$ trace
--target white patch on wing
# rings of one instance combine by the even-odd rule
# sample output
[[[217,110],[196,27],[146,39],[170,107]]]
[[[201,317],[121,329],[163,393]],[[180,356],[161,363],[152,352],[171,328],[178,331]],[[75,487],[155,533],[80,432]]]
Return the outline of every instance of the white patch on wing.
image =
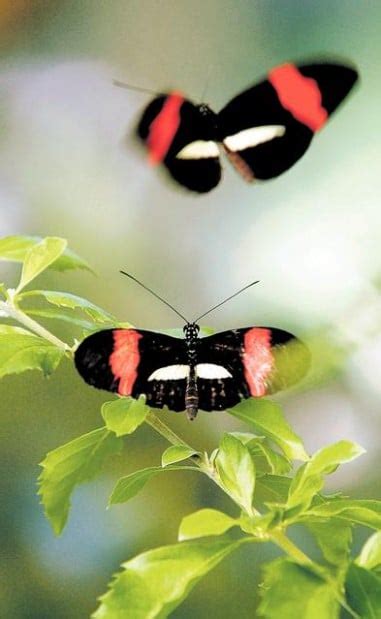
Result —
[[[148,377],[148,381],[156,380],[161,381],[179,380],[188,378],[190,371],[189,365],[181,364],[174,365],[166,366],[157,369]],[[232,378],[232,374],[225,368],[219,365],[208,363],[200,363],[202,364],[197,364],[195,368],[197,377],[204,379],[213,379]]]
[[[232,378],[232,374],[228,370],[222,366],[214,364],[208,363],[202,363],[196,365],[196,373],[197,377],[205,379],[213,379]]]
[[[285,134],[286,128],[282,125],[268,125],[264,126],[254,127],[239,132],[231,136],[225,138],[224,143],[229,150],[235,152],[254,147],[258,145],[269,141],[277,137],[281,137]]]
[[[178,380],[188,378],[190,369],[188,365],[180,364],[174,364],[176,365],[165,366],[160,368],[156,370],[148,377],[148,381],[157,380],[163,381],[170,380]]]
[[[190,159],[199,159],[212,158],[219,157],[219,149],[215,141],[196,140],[187,145],[177,153],[176,158],[185,160]]]

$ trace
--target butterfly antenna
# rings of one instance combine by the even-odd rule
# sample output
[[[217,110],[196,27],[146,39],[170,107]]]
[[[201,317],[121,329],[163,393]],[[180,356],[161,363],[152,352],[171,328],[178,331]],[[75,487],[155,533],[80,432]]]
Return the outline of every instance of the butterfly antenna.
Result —
[[[230,296],[226,298],[222,301],[194,320],[193,322],[196,323],[210,313],[227,302],[252,286],[258,283],[261,280],[257,280],[250,283],[239,290]]]
[[[160,93],[157,93],[149,89],[144,88],[128,84],[124,82],[114,79],[112,84],[118,87],[130,90],[132,90],[145,93],[150,94],[157,97],[157,96],[161,96]]]
[[[203,90],[201,96],[201,103],[203,103],[205,99],[208,88],[209,87],[213,69],[214,69],[214,65],[212,63],[209,67]]]
[[[188,324],[189,322],[181,313],[168,302],[151,289],[136,278],[130,274],[122,270],[121,269],[120,273],[128,277],[150,293],[170,308],[181,318]]]

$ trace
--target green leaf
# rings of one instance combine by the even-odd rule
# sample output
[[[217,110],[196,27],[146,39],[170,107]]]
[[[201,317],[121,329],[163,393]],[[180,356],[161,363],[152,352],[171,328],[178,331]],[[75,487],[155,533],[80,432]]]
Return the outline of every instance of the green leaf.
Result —
[[[291,482],[291,479],[287,477],[276,475],[265,475],[257,479],[256,484],[256,492],[255,496],[259,495],[261,502],[281,503],[281,504],[286,502]]]
[[[231,528],[239,525],[239,521],[218,510],[206,508],[195,512],[183,518],[179,530],[179,541],[196,538],[207,536],[222,535]]]
[[[289,459],[307,460],[308,456],[301,440],[293,431],[285,419],[281,409],[277,404],[269,400],[252,398],[244,400],[228,412],[239,419],[249,424],[257,434],[266,436],[275,442]]]
[[[37,276],[46,269],[59,258],[66,248],[67,244],[66,240],[56,237],[47,237],[37,244],[28,249],[25,255],[21,277],[21,279],[16,291],[18,293]]]
[[[56,291],[34,290],[19,295],[19,301],[26,299],[37,297],[43,297],[48,302],[53,305],[70,309],[79,309],[91,317],[93,321],[101,324],[108,323],[116,324],[117,322],[116,318],[101,308],[92,303],[86,299],[70,293]]]
[[[124,619],[128,617],[132,619],[165,619],[188,595],[197,582],[217,565],[223,559],[242,544],[242,541],[234,541],[220,538],[215,540],[189,541],[159,548],[146,552],[123,564],[123,571],[116,575],[110,586],[110,590],[101,598],[101,605],[92,616],[95,619]]]
[[[378,531],[368,538],[356,560],[356,564],[369,570],[376,568],[381,565],[381,531]]]
[[[268,443],[266,437],[258,437],[249,433],[233,432],[229,434],[234,436],[245,445],[246,445],[253,459],[257,476],[263,474],[268,473],[282,475],[286,475],[291,469],[291,464],[289,460],[272,449]]]
[[[299,518],[300,522],[312,516],[325,519],[335,516],[346,521],[376,529],[381,529],[381,501],[371,500],[334,499],[328,500],[324,503],[319,505],[312,505],[304,515]]]
[[[349,555],[352,538],[352,525],[349,523],[345,523],[341,520],[334,517],[323,522],[306,521],[305,526],[311,531],[325,558],[331,564],[342,567],[349,559]]]
[[[260,467],[261,472],[279,475],[286,475],[292,469],[290,461],[285,457],[273,450],[266,441],[259,437],[248,444],[247,446],[254,460],[256,467],[260,465],[260,459],[268,464],[265,466]]]
[[[380,619],[381,615],[381,579],[374,573],[352,563],[348,571],[345,586],[347,599],[350,606],[362,619]]]
[[[254,463],[246,446],[241,443],[238,439],[229,434],[225,434],[222,439],[214,463],[222,485],[226,492],[241,506],[249,513],[251,512],[255,481],[255,474]]]
[[[144,421],[150,409],[145,403],[145,397],[143,396],[137,400],[130,398],[121,397],[115,400],[104,403],[101,410],[101,413],[107,428],[113,432],[118,436],[121,436],[133,433]]]
[[[166,473],[170,471],[191,470],[201,472],[199,468],[188,466],[176,466],[164,468],[158,466],[156,467],[151,467],[137,471],[119,479],[113,490],[109,500],[109,505],[113,504],[126,502],[138,494],[150,479],[156,475],[162,473]]]
[[[63,321],[80,327],[85,330],[89,332],[94,332],[97,328],[94,323],[77,317],[60,311],[54,308],[34,309],[24,308],[23,311],[27,315]]]
[[[28,336],[37,337],[39,336],[36,336],[30,331],[21,327],[17,327],[12,325],[4,324],[0,324],[0,336],[5,336],[18,334]]]
[[[43,470],[39,478],[39,490],[45,510],[45,514],[57,535],[61,532],[66,523],[70,507],[70,498],[75,486],[90,480],[97,474],[105,458],[111,454],[119,453],[123,442],[105,428],[99,428],[72,441],[48,453],[46,457],[41,464]]]
[[[15,262],[22,262],[25,260],[28,250],[42,241],[42,237],[22,236],[8,236],[0,240],[0,260],[3,260]],[[84,269],[92,271],[88,264],[76,254],[70,250],[66,248],[63,254],[49,266],[49,268],[60,271],[75,269]]]
[[[64,354],[64,350],[59,348],[42,338],[33,334],[26,330],[20,328],[7,325],[0,325],[0,378],[9,374],[20,373],[29,370],[39,370],[43,372],[45,376],[49,375],[56,369]]]
[[[324,476],[333,472],[340,464],[351,461],[364,453],[364,449],[355,443],[348,441],[340,441],[320,450],[313,455],[309,462],[300,467],[290,486],[290,491],[287,503],[287,507],[291,509],[299,505],[303,506],[304,509],[308,508],[314,496],[320,491],[324,484]]]
[[[184,445],[174,445],[169,447],[163,452],[162,457],[162,467],[165,467],[171,464],[187,459],[193,455],[199,453],[192,448]]]
[[[339,607],[335,597],[334,589],[315,573],[305,566],[297,564],[288,559],[281,558],[266,565],[264,571],[265,575],[261,593],[262,600],[258,609],[258,616],[262,616],[268,619],[336,619],[339,615]]]

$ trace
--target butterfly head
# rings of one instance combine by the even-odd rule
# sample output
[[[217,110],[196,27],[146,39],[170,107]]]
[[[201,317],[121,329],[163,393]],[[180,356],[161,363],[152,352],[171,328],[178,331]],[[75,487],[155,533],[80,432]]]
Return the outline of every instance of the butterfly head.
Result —
[[[199,325],[195,323],[188,323],[183,327],[183,331],[185,335],[185,339],[189,341],[197,338],[199,333],[200,329]]]
[[[216,115],[214,111],[210,108],[208,104],[204,103],[200,103],[202,104],[198,105],[199,112],[200,112],[202,116],[207,117],[216,117]]]

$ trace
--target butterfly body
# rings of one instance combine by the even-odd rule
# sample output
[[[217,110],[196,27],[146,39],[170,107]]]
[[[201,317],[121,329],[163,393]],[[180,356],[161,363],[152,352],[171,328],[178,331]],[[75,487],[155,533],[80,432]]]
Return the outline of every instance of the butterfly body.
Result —
[[[174,412],[186,411],[189,419],[195,419],[199,409],[206,411],[221,411],[234,406],[242,399],[250,397],[260,397],[288,387],[298,381],[306,373],[309,363],[309,354],[305,346],[291,334],[281,330],[264,327],[252,327],[227,331],[204,337],[199,337],[199,325],[188,322],[184,328],[185,338],[179,338],[156,332],[133,329],[107,329],[90,335],[80,344],[74,356],[77,369],[85,381],[93,386],[125,396],[139,397],[144,393],[148,405],[157,408],[167,407]]]
[[[194,419],[197,415],[199,402],[197,380],[196,370],[197,360],[198,337],[199,329],[198,325],[192,324],[187,324],[185,328],[185,343],[187,347],[187,352],[189,371],[187,378],[186,376],[185,399],[185,409],[190,420]]]
[[[271,179],[288,170],[305,153],[314,135],[323,128],[332,113],[351,90],[357,78],[355,69],[341,65],[325,63],[298,66],[288,63],[271,70],[266,79],[236,96],[217,114],[206,104],[195,105],[181,93],[176,91],[156,97],[145,109],[136,132],[148,149],[148,157],[151,164],[163,164],[174,180],[186,188],[201,193],[208,192],[218,184],[221,178],[220,150],[224,151],[237,171],[248,181]]]

